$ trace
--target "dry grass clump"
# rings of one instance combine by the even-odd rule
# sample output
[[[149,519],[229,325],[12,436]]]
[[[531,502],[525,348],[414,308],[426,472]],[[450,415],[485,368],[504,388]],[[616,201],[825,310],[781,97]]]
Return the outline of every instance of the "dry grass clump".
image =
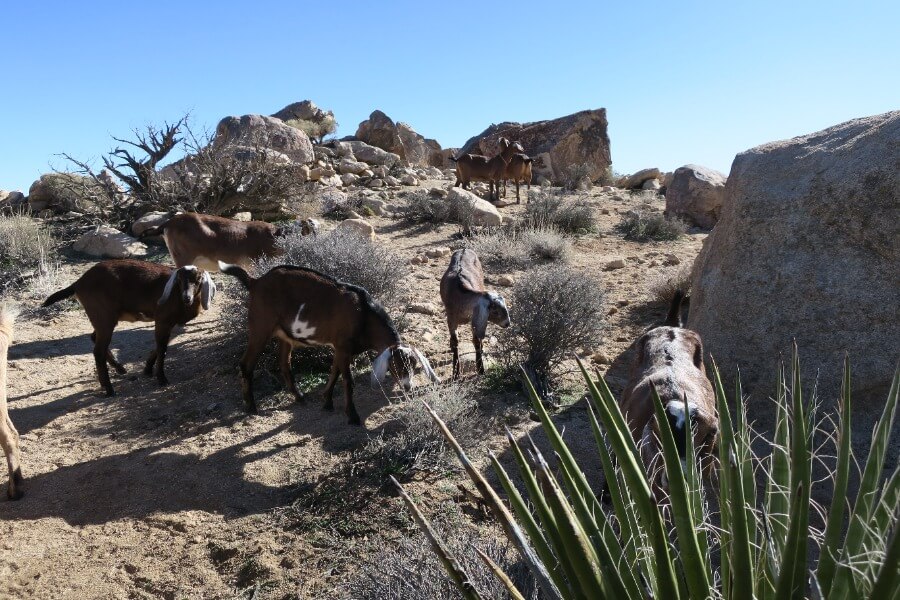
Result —
[[[650,281],[648,287],[648,292],[650,297],[653,302],[664,303],[669,303],[677,290],[681,290],[685,295],[689,295],[691,284],[692,264],[684,264],[675,269],[666,270],[656,274]]]
[[[447,197],[442,197],[423,190],[419,190],[407,196],[406,203],[401,210],[404,220],[415,223],[429,223],[433,224],[452,223],[460,225],[463,231],[469,231],[474,223],[474,209],[471,204]]]
[[[672,241],[681,237],[687,231],[687,226],[680,220],[676,218],[666,218],[662,213],[643,209],[630,211],[623,217],[621,222],[615,228],[624,235],[625,239],[636,241]]]
[[[341,591],[341,598],[357,600],[435,600],[456,599],[461,597],[446,574],[438,558],[430,549],[429,543],[422,533],[415,530],[397,539],[375,538],[365,547],[366,558]],[[507,543],[499,531],[479,531],[457,510],[433,517],[432,524],[454,555],[458,557],[472,584],[485,599],[505,600],[510,597],[504,586],[472,549],[477,548],[486,554],[506,572],[527,600],[535,600],[539,597],[536,585],[525,563],[519,559],[517,551]]]
[[[59,266],[55,261],[55,244],[49,233],[40,223],[23,213],[14,213],[7,215],[0,215],[0,289],[19,286],[26,283],[28,297],[39,298],[57,290]]]
[[[456,464],[453,457],[446,453],[445,439],[423,406],[422,401],[426,402],[448,423],[452,423],[455,432],[470,443],[477,442],[483,419],[479,414],[473,386],[464,382],[452,382],[442,385],[431,385],[417,390],[393,413],[397,427],[392,434],[383,430],[377,436],[372,437],[356,458],[361,462],[372,467],[381,475],[393,475],[397,476],[415,471],[434,471],[445,470]]]
[[[550,265],[530,270],[517,280],[508,299],[513,312],[512,325],[500,334],[500,353],[509,368],[515,368],[522,362],[543,378],[564,360],[569,359],[578,348],[595,346],[600,340],[604,325],[604,295],[598,281],[566,265]]]
[[[265,273],[274,266],[286,264],[310,268],[331,276],[338,280],[365,288],[379,302],[389,310],[401,304],[401,281],[408,271],[408,265],[386,246],[374,242],[351,231],[335,230],[329,233],[316,236],[302,236],[298,233],[286,235],[278,243],[285,252],[283,256],[257,261],[257,268],[260,273]]]
[[[525,222],[535,227],[552,227],[564,233],[581,234],[596,231],[597,221],[593,208],[587,204],[583,198],[566,199],[561,195],[548,190],[541,189],[530,195],[525,215]]]
[[[570,165],[566,172],[564,183],[565,190],[579,190],[590,189],[592,182],[590,175],[593,168],[589,163],[583,163]]]
[[[504,270],[523,269],[537,262],[568,262],[571,249],[570,243],[554,227],[534,227],[497,229],[481,232],[472,236],[466,240],[466,246],[475,250],[482,262],[490,268]]]

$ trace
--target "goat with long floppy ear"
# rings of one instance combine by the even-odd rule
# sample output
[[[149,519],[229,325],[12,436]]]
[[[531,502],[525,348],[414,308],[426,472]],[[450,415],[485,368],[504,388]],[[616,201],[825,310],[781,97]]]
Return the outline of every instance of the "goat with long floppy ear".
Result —
[[[217,289],[215,284],[208,272],[204,271],[201,280],[201,303],[204,310],[208,310],[211,303],[215,296]]]
[[[440,379],[432,368],[427,358],[419,349],[411,346],[410,348],[422,367],[426,375],[432,383],[436,383],[440,382]]]
[[[180,269],[174,269],[166,282],[162,296],[158,299],[158,304],[162,305],[166,303],[171,295],[175,283]]]
[[[371,382],[373,387],[380,385],[384,380],[386,376],[389,364],[392,349],[389,347],[379,354],[377,358],[373,362],[372,367]]]

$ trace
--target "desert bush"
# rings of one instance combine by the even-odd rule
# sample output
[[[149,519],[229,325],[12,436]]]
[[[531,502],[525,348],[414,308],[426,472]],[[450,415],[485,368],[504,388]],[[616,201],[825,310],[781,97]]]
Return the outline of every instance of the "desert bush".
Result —
[[[532,387],[528,392],[559,463],[552,468],[532,443],[529,462],[512,436],[509,442],[527,490],[528,504],[498,461],[492,465],[510,499],[510,512],[477,469],[466,467],[509,539],[520,551],[546,597],[583,598],[584,589],[598,590],[603,597],[632,598],[851,598],[875,600],[895,596],[900,544],[898,501],[900,470],[885,477],[888,443],[897,412],[900,369],[896,372],[881,416],[873,431],[868,455],[858,461],[852,449],[850,358],[846,358],[838,419],[816,419],[817,398],[804,398],[795,346],[789,376],[781,368],[775,392],[775,434],[763,435],[752,430],[738,379],[734,398],[728,398],[716,367],[712,369],[718,412],[718,515],[712,513],[704,500],[703,484],[695,459],[682,463],[663,404],[653,395],[655,418],[660,425],[661,445],[668,483],[668,501],[655,503],[641,457],[618,403],[605,381],[581,369],[589,389],[588,413],[613,506],[604,508]],[[438,546],[440,535],[435,535],[413,501],[397,483],[402,496],[460,590],[468,575],[456,558],[467,551],[452,552]],[[864,464],[854,502],[848,493],[850,470]],[[448,432],[447,437],[463,464],[469,465],[464,451]],[[809,526],[811,514],[822,515],[824,530]],[[824,478],[813,479],[814,463],[829,471]],[[814,502],[815,490],[831,498],[824,506]],[[687,436],[687,456],[693,456],[692,436]],[[478,589],[465,597],[483,598]],[[768,445],[766,457],[755,452]]]
[[[452,382],[443,385],[422,387],[412,392],[393,414],[397,427],[388,428],[394,432],[381,431],[378,435],[371,438],[361,451],[360,462],[374,467],[378,473],[398,475],[418,471],[432,471],[445,470],[453,464],[452,457],[446,453],[446,442],[440,431],[423,406],[422,401],[426,402],[448,422],[454,424],[454,428],[467,443],[476,442],[479,438],[480,424],[483,419],[479,416],[477,403],[472,385],[460,382]]]
[[[430,223],[434,224],[451,223],[458,224],[464,232],[470,231],[474,222],[474,209],[471,204],[432,194],[424,190],[419,190],[407,196],[406,204],[402,207],[401,212],[405,220],[415,223]]]
[[[264,273],[274,266],[286,264],[310,268],[331,276],[341,281],[362,287],[389,310],[401,304],[401,281],[408,271],[408,265],[385,245],[376,243],[354,232],[337,230],[316,236],[302,236],[298,233],[286,235],[278,243],[286,254],[270,259],[261,259],[256,265],[258,272]]]
[[[599,342],[604,322],[602,288],[594,279],[568,266],[553,265],[533,269],[518,277],[509,298],[509,303],[514,313],[511,326],[503,331],[499,337],[500,351],[508,368],[515,368],[522,362],[540,376],[547,376],[561,362],[571,357],[578,348],[595,346]]]
[[[48,231],[39,223],[22,212],[5,215],[0,215],[0,289],[19,287],[25,276],[29,288],[38,285],[40,289],[35,288],[35,293],[42,291],[45,287],[56,283],[58,267],[54,264],[55,250],[53,241]]]
[[[567,199],[549,190],[541,189],[530,195],[525,214],[525,222],[534,227],[552,227],[562,232],[576,234],[589,233],[595,230],[597,223],[593,208],[587,204],[585,198]]]
[[[537,262],[567,262],[572,246],[560,233],[551,227],[523,228],[510,227],[502,229],[496,229],[480,232],[466,239],[465,246],[475,250],[482,262],[488,267],[501,270],[523,269]]]
[[[578,164],[570,165],[566,171],[564,183],[565,189],[570,190],[589,189],[592,183],[590,175],[593,169],[589,163]]]
[[[669,303],[672,299],[676,291],[680,290],[689,296],[691,285],[692,264],[682,264],[676,269],[671,269],[659,272],[651,279],[648,288],[649,295],[652,301],[662,303]]]
[[[416,531],[398,538],[386,539],[380,536],[372,540],[364,549],[367,557],[361,564],[358,571],[351,576],[341,594],[348,600],[448,600],[462,597],[446,575],[437,556],[429,551],[429,541],[421,532]],[[513,547],[502,538],[502,534],[492,528],[487,531],[479,531],[456,509],[434,517],[432,525],[452,552],[458,556],[473,585],[485,599],[504,600],[509,597],[505,587],[494,575],[482,559],[475,555],[472,549],[477,548],[488,556],[506,572],[527,600],[537,600],[538,594],[533,578]]]
[[[326,115],[323,119],[318,121],[299,119],[288,119],[285,124],[304,132],[315,143],[320,144],[325,136],[332,134],[336,131],[338,124],[333,115]]]
[[[624,235],[625,239],[637,241],[672,241],[678,239],[686,232],[687,228],[684,222],[676,218],[666,218],[662,213],[645,209],[633,210],[624,215],[621,221],[615,228]]]
[[[338,191],[329,189],[322,191],[316,187],[306,194],[313,196],[320,207],[320,211],[323,216],[330,219],[339,220],[343,220],[350,217],[352,213],[360,214],[363,209],[365,198],[362,194],[356,194],[348,195]]]

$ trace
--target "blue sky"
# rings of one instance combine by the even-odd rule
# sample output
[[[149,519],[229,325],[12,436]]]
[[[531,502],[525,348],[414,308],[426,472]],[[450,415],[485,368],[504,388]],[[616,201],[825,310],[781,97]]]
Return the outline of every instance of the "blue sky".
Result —
[[[252,3],[133,2],[4,2],[0,8],[5,33],[0,58],[0,189],[26,189],[38,175],[64,163],[53,156],[63,151],[88,160],[111,148],[110,135],[125,136],[132,128],[173,119],[190,110],[197,125],[211,127],[224,115],[254,113],[270,114],[293,101],[308,99],[335,111],[342,135],[349,135],[376,107],[446,146],[458,146],[493,122],[540,120],[590,108],[607,107],[614,168],[623,173],[654,165],[669,171],[685,163],[700,163],[727,172],[736,153],[762,143],[814,131],[856,117],[900,109],[900,3],[894,2],[575,2],[280,2],[259,0]]]

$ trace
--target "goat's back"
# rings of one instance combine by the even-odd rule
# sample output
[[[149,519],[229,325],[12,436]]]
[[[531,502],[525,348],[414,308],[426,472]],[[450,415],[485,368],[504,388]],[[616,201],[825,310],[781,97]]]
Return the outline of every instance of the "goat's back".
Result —
[[[83,274],[72,286],[75,296],[84,308],[92,322],[100,318],[126,318],[140,314],[151,319],[156,311],[158,301],[162,295],[173,268],[165,265],[131,259],[103,261],[94,265]]]
[[[485,291],[484,274],[480,260],[474,250],[466,248],[455,251],[452,255],[447,269],[442,277],[440,286],[442,299],[446,305],[451,290],[459,290],[465,292],[481,293]]]
[[[234,264],[248,265],[252,261],[265,256],[270,257],[280,254],[276,244],[276,226],[260,221],[244,222],[217,216],[194,213],[181,213],[173,217],[166,223],[163,236],[177,267],[193,264],[211,272],[218,272],[218,261]]]

